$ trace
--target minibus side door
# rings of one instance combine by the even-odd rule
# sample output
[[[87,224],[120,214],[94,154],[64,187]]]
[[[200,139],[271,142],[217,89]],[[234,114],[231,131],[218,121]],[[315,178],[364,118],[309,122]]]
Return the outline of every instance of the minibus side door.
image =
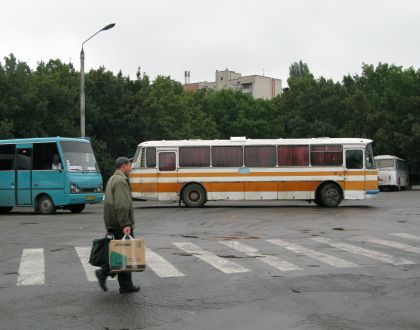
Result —
[[[158,157],[157,190],[158,200],[167,201],[175,201],[179,199],[179,195],[178,197],[180,183],[178,183],[177,172],[177,154],[176,150],[162,150],[157,153]]]
[[[15,191],[16,205],[32,205],[32,144],[20,144],[16,145],[15,162]]]
[[[15,156],[15,144],[6,144],[4,145],[0,145],[0,207],[11,207],[15,206],[15,173],[13,165]]]

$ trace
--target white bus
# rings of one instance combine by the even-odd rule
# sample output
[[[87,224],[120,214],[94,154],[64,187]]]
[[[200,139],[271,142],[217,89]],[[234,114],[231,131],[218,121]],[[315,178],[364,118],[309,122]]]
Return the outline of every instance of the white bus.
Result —
[[[375,157],[375,162],[378,169],[378,183],[380,189],[386,189],[399,190],[408,186],[409,184],[409,173],[406,161],[398,157],[389,155],[380,155]]]
[[[338,206],[343,199],[367,199],[378,193],[378,178],[371,146],[372,140],[355,138],[270,139],[247,139],[243,137],[236,137],[229,140],[198,140],[152,141],[139,143],[133,162],[133,170],[130,176],[133,199],[182,202],[189,207],[200,207],[208,201],[225,200],[301,200],[314,201],[317,205],[329,207]]]

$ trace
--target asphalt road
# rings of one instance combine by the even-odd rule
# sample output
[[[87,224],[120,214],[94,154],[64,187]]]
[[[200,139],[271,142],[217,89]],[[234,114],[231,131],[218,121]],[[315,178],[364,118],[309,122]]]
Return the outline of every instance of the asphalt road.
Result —
[[[116,281],[108,281],[109,293],[100,290],[84,260],[93,238],[103,236],[102,205],[90,206],[79,216],[63,211],[51,216],[33,215],[29,209],[19,209],[0,218],[0,329],[374,329],[420,329],[420,191],[382,192],[375,201],[345,202],[337,209],[324,209],[302,202],[234,202],[212,203],[201,209],[189,209],[173,204],[136,202],[137,236],[144,238],[149,249],[148,256],[150,264],[145,272],[134,274],[134,281],[142,287],[140,294],[120,295]],[[24,275],[29,268],[30,274]]]

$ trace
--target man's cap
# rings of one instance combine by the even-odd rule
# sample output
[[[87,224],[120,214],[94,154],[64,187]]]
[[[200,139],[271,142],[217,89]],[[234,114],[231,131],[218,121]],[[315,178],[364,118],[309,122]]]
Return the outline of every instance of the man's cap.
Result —
[[[130,159],[126,157],[118,157],[115,161],[115,167],[118,168],[122,165],[126,163],[128,163],[132,162],[132,158]]]

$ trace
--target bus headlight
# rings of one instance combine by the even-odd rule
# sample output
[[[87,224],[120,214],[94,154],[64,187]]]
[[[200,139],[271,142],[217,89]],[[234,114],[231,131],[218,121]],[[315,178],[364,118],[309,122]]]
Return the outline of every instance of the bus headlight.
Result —
[[[95,192],[100,193],[104,192],[103,191],[103,184],[100,184],[95,190]]]
[[[80,189],[75,183],[71,183],[70,185],[70,189],[71,193],[80,193]]]

